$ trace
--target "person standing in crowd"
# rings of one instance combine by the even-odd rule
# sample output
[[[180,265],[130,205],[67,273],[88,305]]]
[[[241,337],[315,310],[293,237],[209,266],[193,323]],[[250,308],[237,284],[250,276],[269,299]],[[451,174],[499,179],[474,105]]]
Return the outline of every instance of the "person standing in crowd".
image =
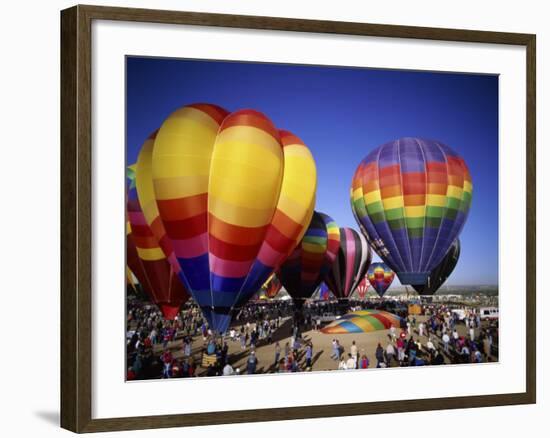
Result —
[[[347,363],[344,357],[344,355],[342,355],[340,359],[340,361],[338,366],[338,370],[347,370]]]
[[[312,364],[313,348],[311,342],[308,342],[306,346],[305,356],[306,360],[306,369],[311,369]]]
[[[165,350],[161,356],[161,361],[162,361],[164,365],[163,372],[163,378],[170,378],[171,376],[171,372],[170,374],[173,357],[172,354],[169,350]]]
[[[369,361],[366,355],[363,354],[361,357],[359,364],[359,368],[362,369],[367,369],[369,366]]]
[[[281,348],[279,342],[276,342],[275,346],[275,350],[274,365],[277,365],[280,359],[281,352]]]
[[[234,370],[230,363],[228,362],[226,362],[222,372],[223,376],[229,376],[234,374]]]
[[[443,346],[444,344],[444,349],[445,353],[449,353],[449,346],[450,338],[448,334],[446,333],[445,332],[442,336]]]
[[[249,357],[247,361],[247,373],[250,374],[255,374],[257,366],[258,360],[256,356],[254,351],[251,351]]]
[[[346,362],[346,368],[347,370],[351,370],[356,369],[356,361],[353,357],[351,353],[348,353],[348,358]]]
[[[358,349],[354,339],[350,348],[350,352],[353,359],[357,362],[358,360]]]
[[[375,353],[375,357],[377,361],[377,363],[376,368],[380,368],[382,363],[384,363],[384,350],[380,343],[378,343]]]
[[[340,349],[339,345],[338,340],[334,339],[332,341],[332,351],[331,358],[333,358],[337,361],[340,357]]]
[[[391,365],[391,363],[396,354],[395,349],[392,343],[388,343],[387,347],[386,348],[386,362],[388,367],[392,366]]]

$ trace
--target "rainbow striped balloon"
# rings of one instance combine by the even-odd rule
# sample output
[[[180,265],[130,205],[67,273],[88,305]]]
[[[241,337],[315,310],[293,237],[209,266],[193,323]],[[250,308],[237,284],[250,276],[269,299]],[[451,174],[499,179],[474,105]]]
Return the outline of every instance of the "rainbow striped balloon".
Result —
[[[163,122],[154,141],[151,160],[151,175],[160,218],[181,270],[180,277],[199,305],[211,328],[220,333],[226,332],[234,309],[241,306],[257,291],[270,275],[286,258],[301,239],[313,213],[316,185],[316,167],[310,151],[299,138],[286,131],[279,131],[264,114],[251,110],[242,110],[230,114],[222,108],[208,104],[193,104],[178,109]]]
[[[327,273],[324,280],[338,299],[348,298],[351,292],[354,291],[364,276],[372,260],[372,251],[364,237],[356,231],[350,228],[340,228],[340,239],[338,253],[336,258],[331,268]]]
[[[376,262],[372,263],[367,272],[367,277],[369,282],[376,291],[380,297],[382,297],[393,281],[396,274],[384,263]]]
[[[321,332],[325,334],[338,334],[357,333],[370,332],[389,329],[393,326],[397,328],[401,327],[401,318],[395,315],[385,311],[373,310],[361,310],[363,311],[352,312],[347,314],[323,328]]]
[[[403,284],[422,285],[427,284],[429,274],[441,261],[461,231],[467,218],[472,198],[472,180],[464,160],[449,147],[439,142],[414,138],[404,138],[385,144],[372,151],[359,165],[354,175],[351,190],[352,210],[364,234],[375,251],[396,273]]]
[[[339,247],[339,229],[334,220],[327,215],[319,212],[315,212],[301,242],[281,266],[279,273],[280,280],[297,305],[301,304],[304,300],[312,296],[318,286],[333,264]]]

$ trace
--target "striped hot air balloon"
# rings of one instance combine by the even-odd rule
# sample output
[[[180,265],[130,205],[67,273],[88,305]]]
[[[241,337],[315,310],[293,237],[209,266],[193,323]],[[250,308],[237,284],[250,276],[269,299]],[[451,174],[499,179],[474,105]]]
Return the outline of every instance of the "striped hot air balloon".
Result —
[[[385,144],[372,151],[359,165],[354,176],[351,189],[352,210],[362,230],[375,251],[396,273],[403,284],[420,285],[427,284],[430,272],[440,263],[463,228],[470,208],[472,196],[472,180],[465,161],[449,147],[437,141],[409,138],[403,138]]]
[[[319,300],[322,301],[329,301],[330,299],[331,293],[329,287],[325,284],[327,283],[322,282],[319,288]]]
[[[368,291],[370,284],[368,280],[367,276],[366,276],[362,278],[357,287],[355,290],[357,296],[360,300],[364,300]]]
[[[326,275],[324,280],[337,298],[341,299],[348,298],[351,292],[354,291],[364,276],[372,260],[372,251],[364,237],[356,231],[350,228],[340,228],[340,241],[337,256],[331,268]]]
[[[382,297],[393,281],[396,274],[384,263],[376,262],[372,263],[367,272],[367,277],[369,282],[376,291],[380,297]]]
[[[433,295],[444,283],[453,271],[457,264],[460,256],[460,240],[456,239],[451,246],[451,247],[443,259],[430,273],[427,284],[423,285],[414,285],[413,288],[421,295]]]
[[[316,167],[310,151],[299,138],[287,131],[279,131],[264,114],[251,110],[242,110],[230,114],[218,106],[207,104],[193,104],[178,109],[163,122],[154,141],[151,160],[151,175],[159,216],[180,268],[180,277],[200,307],[211,328],[221,334],[227,330],[234,309],[243,305],[261,286],[276,268],[282,263],[301,239],[312,216],[316,186]]]
[[[300,306],[304,300],[312,296],[316,289],[327,274],[335,260],[340,243],[339,236],[340,231],[334,220],[327,215],[319,212],[315,212],[302,240],[285,262],[280,266],[279,277],[285,288],[294,300],[295,304]]]
[[[139,202],[135,186],[132,180],[127,196],[127,263],[149,297],[160,309],[166,319],[174,319],[182,304],[186,302],[189,296],[164,254],[156,237],[148,224]]]
[[[274,272],[262,286],[262,290],[263,290],[267,298],[274,298],[278,293],[282,287],[282,283],[280,281],[278,277]]]

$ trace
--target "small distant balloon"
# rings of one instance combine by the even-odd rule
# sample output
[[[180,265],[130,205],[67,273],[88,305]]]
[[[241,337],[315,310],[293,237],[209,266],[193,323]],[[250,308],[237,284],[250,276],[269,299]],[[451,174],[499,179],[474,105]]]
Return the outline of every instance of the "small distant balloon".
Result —
[[[368,280],[371,285],[381,298],[390,286],[393,281],[395,274],[385,263],[376,262],[371,264],[368,270],[367,275]]]

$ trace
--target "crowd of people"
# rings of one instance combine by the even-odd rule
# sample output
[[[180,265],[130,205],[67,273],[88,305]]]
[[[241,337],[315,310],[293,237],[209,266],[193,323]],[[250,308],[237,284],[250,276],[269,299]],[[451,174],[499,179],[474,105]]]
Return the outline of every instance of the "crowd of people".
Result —
[[[300,307],[298,312],[290,302],[251,303],[241,309],[234,319],[234,323],[224,336],[211,332],[199,308],[192,304],[187,304],[173,321],[166,321],[155,306],[144,305],[129,302],[127,344],[127,380],[133,380],[266,373],[286,373],[312,370],[322,351],[315,351],[312,339],[303,333],[318,330],[323,326],[322,317],[332,312],[336,314],[368,307],[368,303],[348,303],[346,307],[339,303],[310,303]],[[330,357],[334,362],[334,369],[345,370],[403,366],[440,365],[446,363],[476,363],[496,360],[498,340],[498,320],[489,325],[483,324],[479,314],[470,308],[463,319],[443,305],[424,306],[422,318],[407,314],[403,308],[383,308],[392,304],[376,303],[372,306],[402,314],[402,326],[390,328],[386,341],[380,342],[373,351],[368,351],[354,340],[346,347],[336,338],[332,340]],[[272,361],[258,356],[258,348],[268,345],[273,352]],[[462,336],[458,331],[458,325],[463,325]]]

